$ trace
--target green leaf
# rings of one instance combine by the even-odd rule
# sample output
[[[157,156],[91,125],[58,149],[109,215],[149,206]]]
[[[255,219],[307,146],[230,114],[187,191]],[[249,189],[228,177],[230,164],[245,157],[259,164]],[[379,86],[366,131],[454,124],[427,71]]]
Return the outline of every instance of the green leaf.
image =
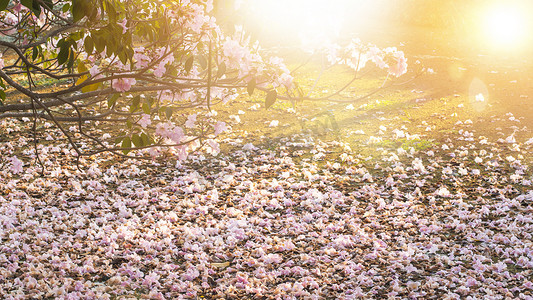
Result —
[[[72,68],[74,64],[74,60],[76,56],[73,49],[69,48],[68,62],[67,66],[68,68]]]
[[[165,111],[166,115],[166,117],[169,121],[171,118],[173,113],[173,109],[170,107],[166,107]]]
[[[32,60],[35,60],[37,57],[39,53],[39,49],[38,46],[36,46],[32,48]]]
[[[126,52],[124,51],[120,51],[119,53],[118,51],[118,56],[120,61],[125,65],[127,64],[128,57]]]
[[[151,108],[152,105],[154,105],[155,101],[153,97],[149,96],[146,96],[146,98],[145,102],[148,103],[148,104]]]
[[[206,69],[208,67],[208,63],[206,57],[203,55],[199,56],[198,57],[198,61],[200,65],[203,68],[201,69]]]
[[[104,37],[106,40],[106,54],[109,58],[110,57],[115,53],[116,49],[116,44],[114,40],[114,38],[112,34],[106,34],[106,36]]]
[[[114,6],[111,2],[112,1],[106,1],[107,15],[109,19],[112,23],[116,23],[117,19],[117,14],[116,10]]]
[[[135,95],[137,96],[133,97],[131,107],[135,108],[135,109],[139,107],[140,101],[140,95]]]
[[[98,35],[93,38],[94,40],[94,44],[95,48],[98,53],[102,53],[105,50],[106,46],[106,42],[104,38],[99,35]],[[101,32],[98,32],[98,34],[101,34]]]
[[[108,106],[109,108],[113,107],[120,96],[120,93],[116,93],[112,95],[108,100]]]
[[[146,133],[142,133],[141,136],[142,142],[143,140],[143,145],[146,146],[150,145],[152,142],[151,143],[151,138]]]
[[[75,22],[77,22],[82,19],[85,15],[86,8],[85,1],[87,0],[72,0],[72,4],[71,9],[74,23]]]
[[[52,9],[54,8],[54,4],[52,0],[43,0],[44,5],[45,9],[53,10]]]
[[[130,129],[132,129],[133,125],[133,122],[132,124],[131,120],[128,119],[126,122],[126,126]]]
[[[0,90],[0,100],[1,98],[4,102],[6,98],[6,94],[4,90]]]
[[[8,5],[9,5],[10,0],[0,0],[0,11],[6,10]]]
[[[62,12],[65,13],[70,10],[70,3],[65,3],[62,8]]]
[[[222,77],[226,72],[226,66],[224,62],[222,62],[218,67],[218,68],[216,76],[218,78]]]
[[[123,141],[122,142],[121,147],[124,148],[131,148],[131,141],[130,137],[125,137]],[[126,155],[132,150],[126,149],[122,152]]]
[[[63,42],[60,46],[60,50],[57,57],[58,64],[61,65],[65,63],[68,60],[70,51],[70,45],[67,43]],[[60,44],[59,42],[58,45]]]
[[[194,60],[194,56],[191,55],[186,61],[184,66],[185,68],[185,70],[188,74],[192,68]]]
[[[118,144],[122,142],[124,138],[122,137],[118,137],[116,138],[115,139],[115,144]]]
[[[136,147],[144,147],[142,138],[138,135],[137,134],[133,134],[131,138],[131,139],[133,143]]]
[[[36,16],[39,16],[41,12],[41,8],[40,4],[36,1],[30,0],[21,0],[20,3],[24,6],[31,10]]]
[[[272,90],[267,93],[265,103],[265,108],[267,109],[273,105],[277,99],[277,94],[276,90]]]
[[[84,48],[87,54],[89,55],[93,53],[94,47],[94,42],[91,36],[87,36],[84,41]]]
[[[251,79],[247,86],[247,91],[250,97],[251,96],[252,96],[256,86],[256,79],[254,78],[252,79]]]
[[[151,109],[149,104],[145,102],[146,103],[143,103],[142,109],[145,114],[149,114],[151,113]]]

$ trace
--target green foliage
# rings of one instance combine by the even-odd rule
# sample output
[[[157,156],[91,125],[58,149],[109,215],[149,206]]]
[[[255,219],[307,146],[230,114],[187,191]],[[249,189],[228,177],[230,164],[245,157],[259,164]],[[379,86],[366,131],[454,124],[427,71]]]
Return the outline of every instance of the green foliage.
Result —
[[[0,11],[2,11],[6,9],[10,2],[10,0],[0,0]]]
[[[266,96],[265,103],[265,108],[267,109],[271,107],[275,102],[277,99],[277,93],[275,89],[268,91]]]
[[[250,97],[251,96],[252,96],[256,86],[256,79],[254,78],[250,80],[247,86],[247,91]]]

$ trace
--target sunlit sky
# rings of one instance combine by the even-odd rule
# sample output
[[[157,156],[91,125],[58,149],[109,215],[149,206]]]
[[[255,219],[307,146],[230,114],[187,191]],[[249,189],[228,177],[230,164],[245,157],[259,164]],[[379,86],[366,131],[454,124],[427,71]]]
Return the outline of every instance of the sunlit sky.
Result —
[[[328,1],[318,0],[249,0],[243,2],[243,9],[248,17],[248,22],[260,27],[263,32],[267,34],[279,35],[286,37],[296,38],[305,47],[314,47],[321,44],[334,41],[338,38],[342,31],[347,29],[347,24],[360,24],[360,20],[367,17],[369,13],[379,10],[386,1],[380,0],[371,1],[353,0],[332,0]]]
[[[489,4],[483,10],[481,26],[482,26],[484,39],[488,46],[500,49],[522,47],[529,39],[531,35],[533,35],[530,17],[531,11],[526,9],[521,3],[516,1],[512,2],[499,1]]]
[[[328,1],[318,0],[239,0],[242,12],[246,15],[247,22],[252,24],[264,34],[276,35],[282,38],[290,38],[304,47],[312,48],[335,41],[340,37],[341,33],[371,30],[382,22],[388,22],[384,18],[393,18],[399,2],[388,0],[375,0],[371,1],[355,0],[332,0]],[[473,1],[466,5],[459,5],[451,7],[459,7],[454,16],[461,23],[466,23],[468,28],[464,29],[463,35],[464,40],[472,40],[484,47],[498,49],[515,49],[523,46],[533,35],[533,24],[528,15],[532,10],[533,1],[524,0],[510,1]]]

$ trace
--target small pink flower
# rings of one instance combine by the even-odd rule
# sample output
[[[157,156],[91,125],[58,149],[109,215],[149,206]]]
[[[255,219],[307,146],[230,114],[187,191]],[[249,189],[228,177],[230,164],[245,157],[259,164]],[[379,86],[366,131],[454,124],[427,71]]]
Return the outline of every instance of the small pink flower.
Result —
[[[403,51],[398,51],[393,54],[393,56],[396,61],[397,62],[390,64],[388,72],[392,75],[399,77],[407,72],[407,60],[404,55]]]
[[[127,24],[127,19],[125,18],[120,22],[117,24],[123,28],[123,30],[122,34],[125,34],[126,33],[128,29]]]
[[[188,155],[187,146],[181,146],[177,148],[178,152],[178,159],[181,161],[183,161],[187,159]]]
[[[183,140],[185,136],[182,128],[177,126],[170,132],[169,136],[171,140],[177,144],[179,144]]]
[[[263,257],[263,261],[267,264],[279,264],[283,261],[282,257],[278,254],[268,254],[264,256]]]
[[[383,69],[388,68],[388,66],[385,62],[383,58],[383,54],[381,50],[378,48],[374,46],[369,49],[368,54],[369,57],[379,68]]]
[[[119,92],[125,92],[129,90],[130,90],[132,85],[136,84],[136,80],[133,78],[118,78],[120,79],[116,79],[112,80],[112,88]]]
[[[11,171],[15,174],[23,172],[23,162],[20,160],[15,156],[14,156],[10,158],[11,162]]]
[[[287,73],[282,73],[284,74],[281,74],[277,81],[278,81],[279,84],[282,85],[288,89],[290,89],[293,87],[293,83],[294,77]]]
[[[149,58],[145,53],[144,55],[145,49],[144,47],[139,47],[134,50],[135,52],[133,56],[133,58],[136,62],[136,63],[135,67],[138,69],[144,68],[149,65],[148,64],[150,60],[150,56]]]
[[[198,269],[196,268],[189,268],[186,273],[182,274],[182,276],[181,276],[183,280],[191,281],[195,279],[200,276],[200,273]]]
[[[206,12],[208,12],[208,13],[212,11],[214,7],[213,2],[213,0],[208,0],[206,3]]]
[[[89,71],[90,74],[93,79],[97,79],[102,78],[101,71],[97,65],[94,65]]]
[[[155,76],[161,78],[166,72],[165,63],[163,62],[161,62],[154,70],[153,72]]]
[[[227,130],[228,129],[225,122],[219,121],[215,124],[214,128],[215,132],[215,133],[213,134],[218,135],[223,132]]]
[[[23,8],[22,4],[20,3],[18,3],[14,5],[13,10],[15,13],[19,13]]]
[[[138,122],[138,123],[142,128],[146,128],[147,126],[151,124],[151,122],[150,115],[146,114],[143,114],[141,118]]]
[[[195,126],[197,114],[191,114],[193,115],[189,115],[186,122],[185,121],[185,126],[188,128],[193,128]]]
[[[219,144],[215,141],[211,139],[207,141],[209,147],[207,152],[215,156],[219,154],[220,152],[220,148]]]
[[[233,63],[237,63],[243,59],[245,55],[245,50],[237,41],[229,39],[227,39],[224,43],[222,47],[223,53],[229,60],[229,61]]]
[[[161,276],[154,272],[149,273],[151,274],[146,275],[142,283],[143,285],[147,287],[151,287],[155,285],[158,285],[159,283],[158,281],[160,277]]]

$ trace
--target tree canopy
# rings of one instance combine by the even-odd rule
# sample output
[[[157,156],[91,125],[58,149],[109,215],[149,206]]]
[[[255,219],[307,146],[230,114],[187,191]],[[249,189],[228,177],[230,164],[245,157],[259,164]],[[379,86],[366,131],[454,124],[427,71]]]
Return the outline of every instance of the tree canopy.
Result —
[[[61,130],[78,156],[91,155],[105,151],[138,158],[154,156],[165,150],[171,151],[184,160],[189,152],[203,147],[215,155],[220,149],[215,137],[228,129],[225,122],[218,120],[212,106],[235,99],[244,88],[250,95],[257,89],[266,93],[265,108],[269,107],[278,99],[305,100],[306,96],[281,58],[264,56],[257,42],[252,42],[240,26],[228,34],[223,32],[212,15],[213,0],[156,0],[152,1],[130,0],[23,0],[19,1],[0,1],[0,26],[2,54],[0,74],[0,118],[27,118],[35,124],[41,120],[51,122]],[[403,53],[395,48],[380,49],[355,40],[345,47],[325,46],[330,64],[344,64],[357,71],[371,61],[394,77],[406,73],[407,64]],[[97,126],[107,132],[103,135],[96,135],[92,130]],[[15,91],[23,95],[23,99],[14,99]],[[53,86],[46,88],[45,82],[52,82]],[[136,148],[144,151],[131,153]]]

